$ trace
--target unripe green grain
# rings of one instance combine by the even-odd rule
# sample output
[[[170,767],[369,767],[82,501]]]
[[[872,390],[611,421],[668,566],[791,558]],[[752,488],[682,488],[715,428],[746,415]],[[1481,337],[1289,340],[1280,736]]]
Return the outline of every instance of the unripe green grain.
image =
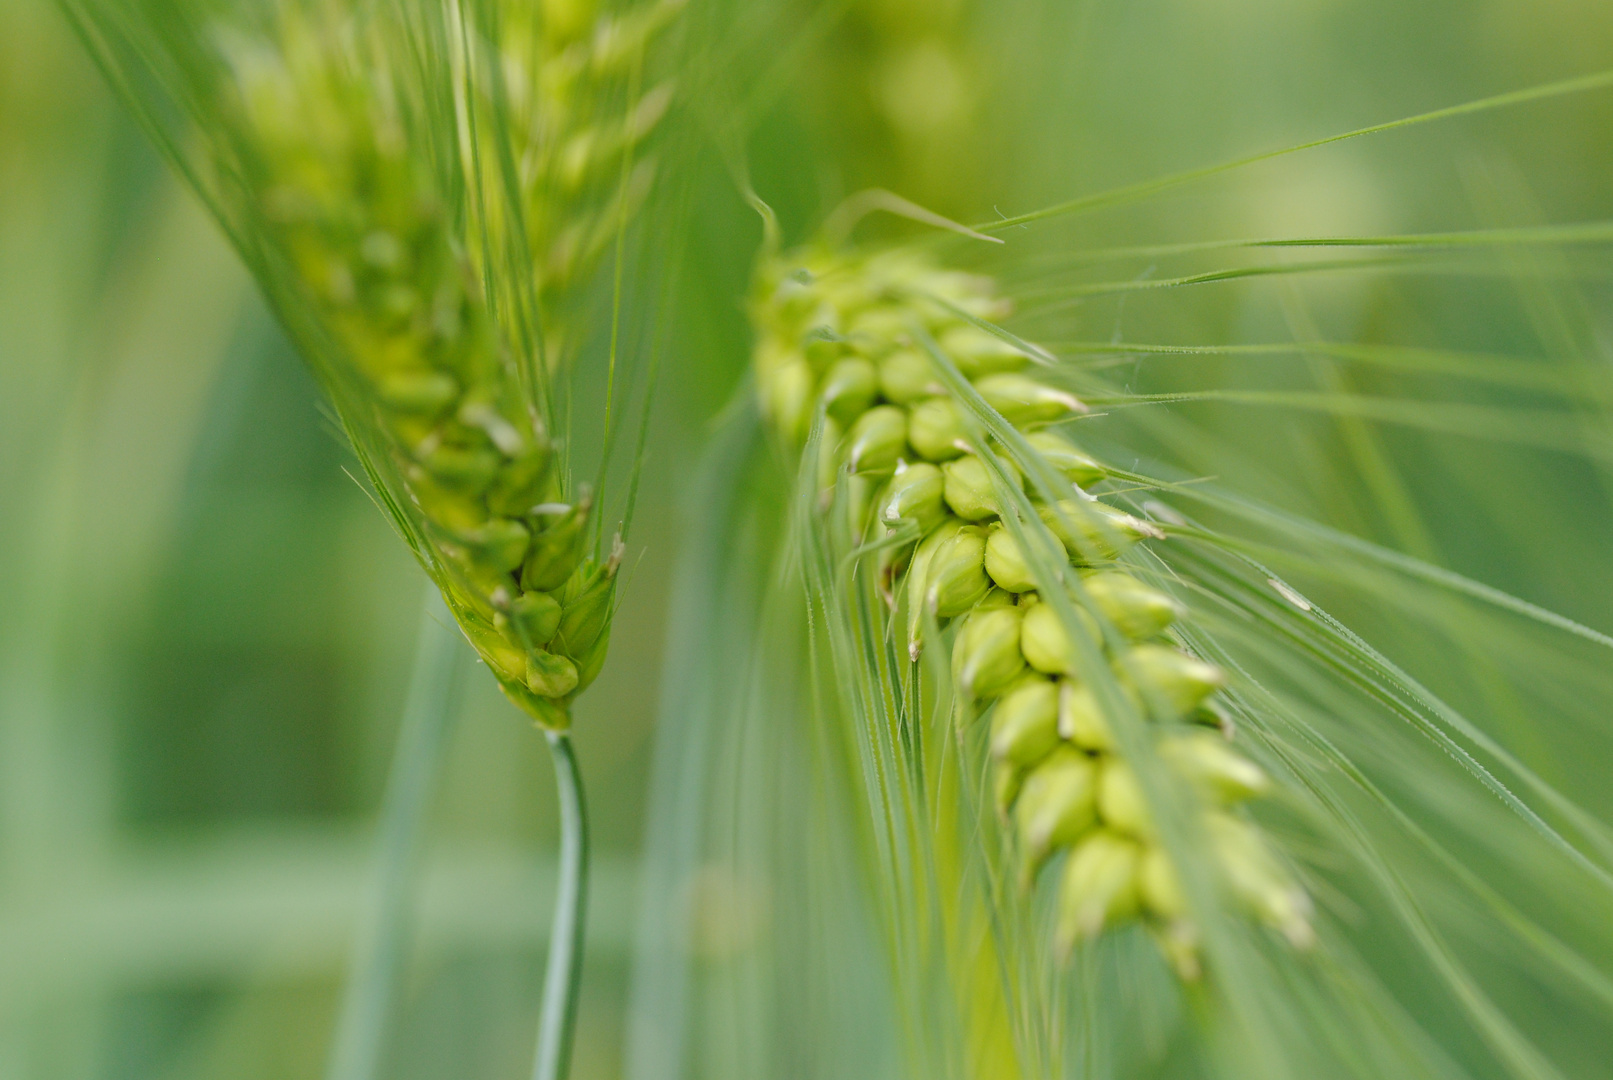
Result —
[[[1220,735],[1200,730],[1173,735],[1161,742],[1160,751],[1162,757],[1174,770],[1194,784],[1207,799],[1222,805],[1240,802],[1266,794],[1271,788],[1270,779],[1261,768],[1241,755]]]
[[[1032,871],[1057,847],[1067,846],[1080,838],[1095,822],[1095,790],[1096,772],[1090,757],[1072,748],[1057,748],[1039,764],[1027,771],[1014,804],[1013,812],[1027,871]]]
[[[1020,768],[1032,766],[1044,758],[1059,743],[1058,722],[1058,688],[1054,681],[1038,675],[1030,675],[1017,680],[999,701],[992,715],[990,747],[993,758]]]
[[[982,529],[971,525],[957,530],[938,547],[928,569],[928,582],[925,593],[928,604],[936,615],[946,617],[966,613],[984,598],[992,585],[984,570],[985,535]]]
[[[986,607],[982,606],[968,616],[954,646],[954,667],[956,680],[965,697],[992,699],[1008,687],[1024,671],[1025,661],[1019,647],[1021,611],[1014,607]]]
[[[1024,778],[1024,769],[1004,761],[995,761],[991,771],[993,802],[1000,818],[1006,820],[1017,800]]]
[[[1153,835],[1153,828],[1146,801],[1134,771],[1129,764],[1113,754],[1100,757],[1097,804],[1105,826],[1136,838],[1144,839]]]
[[[970,324],[959,324],[948,329],[938,338],[941,351],[949,357],[965,377],[974,380],[986,376],[1018,371],[1030,362],[1021,350],[990,333]]]
[[[484,503],[470,495],[449,490],[439,484],[417,465],[409,465],[402,470],[411,500],[435,532],[451,538],[478,528],[487,521],[488,514]]]
[[[593,267],[645,195],[648,171],[624,167],[667,110],[668,86],[638,87],[642,53],[680,7],[678,0],[655,0],[606,12],[591,0],[544,0],[543,7],[508,5],[475,30],[476,47],[452,58],[391,8],[360,13],[326,5],[268,5],[235,25],[208,5],[169,12],[174,41],[195,30],[197,49],[176,66],[206,85],[206,98],[193,101],[201,178],[218,180],[208,193],[305,349],[386,508],[507,694],[543,725],[562,730],[577,674],[539,648],[562,629],[560,604],[548,594],[571,576],[587,544],[590,499],[555,508],[570,484],[550,434],[553,376],[571,356],[567,286]],[[803,432],[812,414],[815,376],[791,350],[775,350],[782,376],[768,379],[775,420]],[[844,412],[857,414],[877,393],[872,367],[864,363],[862,399],[847,384]],[[482,162],[517,162],[496,184],[483,186]],[[587,624],[590,661],[609,627]],[[180,25],[206,8],[205,23]],[[159,34],[153,56],[170,43]]]
[[[992,529],[988,537],[985,558],[985,567],[988,574],[999,587],[1011,592],[1026,592],[1036,588],[1036,583],[1018,542],[1007,528],[998,525]]]
[[[1118,664],[1145,704],[1163,720],[1176,720],[1186,715],[1225,683],[1225,675],[1217,668],[1166,646],[1146,644],[1137,646],[1120,658]]]
[[[975,386],[985,401],[1011,424],[1021,426],[1052,422],[1088,410],[1073,394],[1051,387],[1018,373],[1004,373],[985,376],[977,380]]]
[[[791,442],[798,443],[805,440],[812,420],[813,393],[816,381],[810,365],[802,359],[782,365],[766,384],[766,408],[778,430]]]
[[[376,390],[379,400],[390,409],[407,414],[429,417],[438,416],[458,399],[460,391],[458,383],[448,374],[427,369],[389,372],[378,381]]]
[[[527,661],[526,651],[512,644],[492,627],[479,622],[473,617],[460,619],[465,634],[482,659],[502,682],[526,683]]]
[[[1062,737],[1085,749],[1093,751],[1113,751],[1116,747],[1109,723],[1089,686],[1072,679],[1060,680],[1058,729]]]
[[[928,596],[932,580],[931,569],[936,553],[964,527],[959,520],[946,519],[921,541],[916,550],[907,575],[907,640],[910,659],[917,660],[922,646],[924,615],[929,605]]]
[[[578,685],[578,672],[574,663],[568,658],[539,649],[527,652],[525,678],[526,686],[536,695],[550,699],[562,699],[572,693]]]
[[[943,505],[944,479],[942,472],[935,466],[926,462],[918,462],[899,468],[893,477],[881,510],[881,519],[888,525],[894,526],[903,522],[913,522],[926,532],[939,522],[945,512]]]
[[[558,494],[558,479],[552,467],[554,457],[552,448],[547,440],[536,440],[501,470],[486,495],[486,503],[492,513],[512,517],[522,517],[532,512],[533,508]]]
[[[1072,482],[1083,487],[1093,484],[1105,477],[1107,472],[1097,461],[1078,449],[1065,437],[1053,431],[1044,430],[1027,433],[1026,439],[1031,448],[1059,473]]]
[[[963,455],[968,449],[961,410],[951,398],[937,397],[922,401],[912,409],[908,430],[908,438],[914,450],[925,459],[932,462],[946,462]]]
[[[1165,629],[1178,615],[1178,606],[1170,596],[1147,586],[1128,575],[1117,571],[1104,571],[1084,578],[1082,585],[1100,613],[1113,624],[1122,635],[1135,641],[1153,637]]]
[[[482,493],[493,481],[503,463],[499,454],[490,448],[439,445],[419,455],[418,459],[423,467],[440,485],[454,491],[473,495]]]
[[[1138,873],[1139,897],[1146,908],[1158,917],[1170,921],[1180,919],[1186,914],[1187,906],[1175,869],[1164,850],[1157,846],[1149,846],[1142,855]]]
[[[559,626],[561,615],[561,606],[553,596],[542,592],[528,591],[510,601],[507,613],[500,612],[494,625],[511,641],[526,648],[542,647],[548,644],[554,636]]]
[[[828,413],[843,425],[850,423],[860,416],[871,406],[879,392],[879,378],[873,365],[867,360],[854,356],[843,358],[835,362],[826,375],[820,393]],[[902,438],[905,443],[905,427]]]
[[[521,580],[523,587],[530,590],[551,591],[560,587],[572,574],[582,559],[586,542],[586,530],[592,501],[586,494],[576,505],[548,504],[535,508],[532,516],[539,529],[522,567]]]
[[[944,495],[947,505],[953,513],[967,521],[976,522],[996,517],[999,513],[998,499],[986,466],[976,455],[968,455],[941,466],[944,477]]]
[[[1027,611],[1022,628],[1021,644],[1028,663],[1038,671],[1052,675],[1078,676],[1081,670],[1078,651],[1057,611],[1045,603],[1038,603]],[[1076,608],[1076,616],[1088,638],[1098,640],[1097,625],[1085,611]]]
[[[580,567],[574,578],[581,578],[580,585],[563,598],[563,609],[554,640],[556,650],[579,661],[591,652],[593,645],[605,631],[612,614],[616,580],[616,565],[614,560],[597,567]]]
[[[1258,831],[1246,821],[1218,812],[1207,817],[1206,830],[1230,888],[1261,919],[1285,934],[1296,947],[1307,947],[1315,938],[1310,926],[1311,906],[1307,896],[1294,882],[1290,874],[1274,856]]]
[[[509,518],[492,518],[483,525],[456,533],[456,538],[466,553],[466,558],[472,567],[485,569],[500,574],[512,572],[522,565],[531,544],[531,535],[526,526]]]
[[[894,469],[907,448],[908,420],[906,410],[893,406],[879,406],[866,411],[852,424],[846,435],[844,454],[853,471],[861,473],[884,473]]]
[[[1136,843],[1107,830],[1096,830],[1074,848],[1066,862],[1060,884],[1058,903],[1058,921],[1055,936],[1060,951],[1067,953],[1077,941],[1093,938],[1108,924],[1127,918],[1136,911],[1138,900],[1138,872],[1142,852]]]
[[[901,405],[910,405],[923,399],[941,395],[945,391],[936,377],[929,357],[912,348],[903,347],[894,350],[880,360],[878,370],[879,391],[888,400]]]
[[[1037,508],[1042,521],[1061,542],[1073,559],[1079,563],[1089,565],[1110,561],[1145,537],[1159,538],[1162,534],[1154,527],[1130,514],[1100,502],[1080,500],[1064,500],[1050,506],[1044,505]]]

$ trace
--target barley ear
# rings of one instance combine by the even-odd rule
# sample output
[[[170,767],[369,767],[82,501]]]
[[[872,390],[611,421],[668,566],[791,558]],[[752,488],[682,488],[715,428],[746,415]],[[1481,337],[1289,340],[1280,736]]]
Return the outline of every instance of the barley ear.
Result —
[[[868,534],[906,527],[914,545],[881,560],[881,589],[905,605],[896,625],[862,630],[882,635],[904,626],[909,660],[919,660],[934,626],[952,639],[948,681],[960,737],[967,742],[970,717],[989,712],[996,807],[1011,823],[1021,888],[1028,890],[1054,856],[1063,856],[1051,950],[1066,957],[1078,943],[1140,920],[1177,972],[1197,976],[1198,900],[1181,887],[1177,859],[1208,862],[1217,886],[1251,919],[1268,923],[1298,946],[1310,942],[1308,902],[1256,826],[1224,809],[1272,791],[1268,775],[1228,744],[1181,731],[1227,685],[1227,674],[1166,636],[1187,612],[1174,596],[1139,579],[1119,562],[1129,551],[1165,537],[1156,525],[1101,497],[1101,486],[1115,471],[1048,426],[1088,411],[1080,398],[1028,368],[1044,351],[988,333],[975,321],[1004,309],[989,280],[953,274],[913,253],[815,250],[764,256],[752,294],[758,402],[785,452],[801,450],[804,417],[821,414],[846,436],[823,444],[834,466],[817,472],[824,496],[813,501],[852,522],[842,534],[825,521],[808,525],[849,546]],[[866,508],[859,492],[870,476],[881,479],[883,493]],[[1213,845],[1180,846],[1182,830],[1213,833]],[[1154,784],[1167,783],[1170,805],[1160,805]],[[831,614],[842,596],[823,598]]]

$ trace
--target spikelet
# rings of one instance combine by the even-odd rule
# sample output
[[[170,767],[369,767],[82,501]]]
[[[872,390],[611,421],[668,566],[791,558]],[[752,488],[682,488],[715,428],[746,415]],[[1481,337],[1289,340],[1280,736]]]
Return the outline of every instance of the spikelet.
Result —
[[[541,6],[510,4],[468,31],[451,11],[403,8],[349,15],[286,4],[262,24],[207,28],[214,86],[201,136],[208,192],[322,381],[377,493],[506,695],[548,730],[567,728],[570,702],[598,675],[606,651],[622,544],[619,535],[600,551],[593,494],[569,476],[567,448],[556,434],[552,377],[573,342],[565,294],[584,280],[647,192],[654,166],[634,153],[667,110],[669,86],[641,90],[643,53],[681,5],[658,1],[607,17],[589,0],[554,0]],[[432,45],[424,61],[408,49],[423,39]]]
[[[759,406],[786,452],[795,453],[817,421],[831,466],[823,479],[875,483],[867,530],[903,544],[885,558],[887,596],[904,611],[908,655],[919,659],[927,623],[955,621],[950,668],[954,690],[970,716],[990,714],[998,812],[1017,840],[1022,878],[1028,883],[1062,852],[1055,945],[1065,953],[1077,941],[1140,919],[1184,977],[1196,973],[1195,929],[1170,857],[1158,840],[1148,799],[1114,734],[1111,715],[1092,681],[1092,660],[1106,666],[1129,705],[1143,717],[1165,771],[1201,824],[1223,887],[1251,917],[1267,922],[1300,946],[1311,940],[1308,901],[1255,824],[1237,815],[1236,805],[1270,790],[1267,775],[1208,725],[1218,722],[1208,703],[1226,682],[1223,671],[1191,655],[1170,632],[1182,609],[1174,599],[1119,568],[1115,559],[1134,545],[1164,537],[1155,526],[1085,491],[1105,476],[1103,465],[1048,426],[1086,411],[1079,399],[1031,371],[1032,350],[982,328],[1007,310],[988,279],[947,271],[910,252],[843,253],[820,248],[766,260],[758,271],[752,302]],[[1050,492],[1029,480],[973,433],[965,403],[947,387],[958,375],[1025,438],[1031,451],[1063,487]],[[1055,544],[1064,579],[1041,582],[1022,545],[1042,537]],[[1038,522],[1020,521],[1002,495],[1017,490],[1033,498]],[[1042,596],[1046,585],[1058,586],[1073,605],[1073,624]]]

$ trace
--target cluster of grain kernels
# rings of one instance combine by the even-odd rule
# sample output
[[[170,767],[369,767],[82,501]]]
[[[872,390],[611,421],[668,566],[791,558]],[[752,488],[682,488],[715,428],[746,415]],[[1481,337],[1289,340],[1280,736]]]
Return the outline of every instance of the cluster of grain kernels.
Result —
[[[499,52],[515,170],[524,198],[527,248],[532,252],[539,287],[547,292],[566,288],[592,267],[617,233],[625,214],[632,214],[646,197],[654,170],[653,158],[641,158],[628,170],[626,190],[620,189],[624,159],[652,132],[666,112],[673,89],[670,81],[649,85],[642,66],[646,51],[682,9],[686,0],[655,0],[612,13],[601,12],[598,0],[545,0],[541,3],[509,3],[502,19]]]
[[[799,446],[821,408],[824,422],[822,483],[849,483],[869,509],[865,534],[908,539],[882,556],[893,611],[903,612],[909,653],[917,660],[931,620],[957,620],[952,659],[954,690],[972,715],[989,715],[998,809],[1014,828],[1026,883],[1056,855],[1062,855],[1057,936],[1062,947],[1140,917],[1183,972],[1195,970],[1195,937],[1175,867],[1159,845],[1139,779],[1117,749],[1105,709],[1082,672],[1082,652],[1110,666],[1120,692],[1148,722],[1162,764],[1196,807],[1222,882],[1259,917],[1301,943],[1309,937],[1308,900],[1236,804],[1268,789],[1266,774],[1233,748],[1208,700],[1225,681],[1221,670],[1188,654],[1168,635],[1180,611],[1174,599],[1116,567],[1115,557],[1138,541],[1162,535],[1151,524],[1097,500],[1085,490],[1106,475],[1101,465],[1047,425],[1083,410],[1075,397],[1026,373],[1027,353],[957,312],[983,319],[1005,314],[989,280],[945,271],[911,255],[838,256],[820,251],[777,260],[760,274],[752,313],[758,329],[757,372],[763,410],[786,441]],[[971,448],[961,406],[946,389],[930,351],[932,342],[1068,485],[1068,499],[1042,500],[1037,484],[1028,485],[1040,521],[1064,548],[1058,561],[1084,642],[1072,641],[1066,621],[1044,600],[1016,533],[1001,520],[1000,484],[1019,482],[1006,456],[998,456],[999,479]]]
[[[289,28],[282,48],[245,55],[239,67],[246,171],[266,226],[325,347],[316,350],[361,439],[373,444],[411,504],[445,592],[468,637],[511,697],[545,725],[564,725],[568,701],[594,678],[604,660],[618,556],[599,562],[583,557],[590,538],[588,495],[566,502],[554,447],[534,405],[530,379],[509,356],[458,255],[447,218],[419,161],[408,154],[395,116],[335,39],[298,26]]]

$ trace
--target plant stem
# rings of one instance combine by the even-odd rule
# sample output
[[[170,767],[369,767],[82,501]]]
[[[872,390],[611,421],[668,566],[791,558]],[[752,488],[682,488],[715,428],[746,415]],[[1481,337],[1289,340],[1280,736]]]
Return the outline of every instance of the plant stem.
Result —
[[[546,972],[533,1080],[564,1080],[568,1076],[582,967],[585,929],[588,842],[586,809],[581,778],[568,733],[546,732],[555,771],[561,830],[559,875]]]
[[[404,958],[413,910],[412,888],[419,859],[422,832],[452,714],[451,710],[462,643],[435,586],[430,587],[421,613],[414,664],[380,817],[377,867],[368,915],[357,945],[326,1074],[329,1080],[372,1080],[379,1075],[383,1046],[397,995],[398,977]]]

